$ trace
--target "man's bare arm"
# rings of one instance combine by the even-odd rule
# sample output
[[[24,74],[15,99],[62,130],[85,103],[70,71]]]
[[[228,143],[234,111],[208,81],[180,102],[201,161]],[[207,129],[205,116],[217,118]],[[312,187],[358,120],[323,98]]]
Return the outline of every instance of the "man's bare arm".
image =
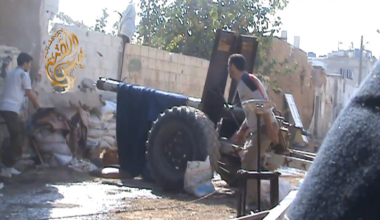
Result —
[[[32,102],[35,109],[39,109],[41,107],[39,102],[36,96],[35,96],[33,91],[31,90],[26,90],[27,95],[28,97],[31,101]]]

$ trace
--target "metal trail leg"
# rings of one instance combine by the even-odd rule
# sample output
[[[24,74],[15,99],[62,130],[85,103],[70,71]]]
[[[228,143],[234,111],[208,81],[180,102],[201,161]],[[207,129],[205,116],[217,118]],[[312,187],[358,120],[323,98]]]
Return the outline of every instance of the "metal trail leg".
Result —
[[[261,116],[260,114],[256,114],[257,120],[257,171],[259,174],[260,177],[261,169],[261,140],[260,122]],[[261,211],[261,180],[259,177],[257,180],[257,203],[258,211]]]

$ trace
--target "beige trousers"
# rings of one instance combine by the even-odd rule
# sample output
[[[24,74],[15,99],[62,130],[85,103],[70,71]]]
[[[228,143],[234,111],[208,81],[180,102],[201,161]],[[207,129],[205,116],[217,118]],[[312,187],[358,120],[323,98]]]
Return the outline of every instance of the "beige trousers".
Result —
[[[248,171],[258,171],[257,162],[257,132],[250,135],[246,141],[244,145],[244,149],[242,150],[241,155],[242,168]],[[248,180],[247,185],[247,191],[246,204],[257,204],[257,180]],[[265,126],[262,126],[260,130],[261,131],[260,138],[260,145],[261,147],[260,152],[260,156],[264,156],[263,155],[269,146],[272,141],[268,138]]]

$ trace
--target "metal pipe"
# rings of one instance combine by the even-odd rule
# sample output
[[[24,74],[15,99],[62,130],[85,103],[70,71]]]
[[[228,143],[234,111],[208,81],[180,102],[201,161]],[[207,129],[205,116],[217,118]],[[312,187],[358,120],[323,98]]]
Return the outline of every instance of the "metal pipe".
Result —
[[[261,116],[260,114],[256,114],[257,120],[257,171],[260,177],[261,169],[261,140],[260,122]],[[261,180],[259,177],[257,180],[257,203],[258,211],[261,211]]]

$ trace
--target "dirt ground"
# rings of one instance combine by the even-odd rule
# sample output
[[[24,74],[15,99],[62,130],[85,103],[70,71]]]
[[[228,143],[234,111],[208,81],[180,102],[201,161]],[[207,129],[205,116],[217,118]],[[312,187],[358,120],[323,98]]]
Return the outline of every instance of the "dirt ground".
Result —
[[[217,192],[206,198],[197,199],[186,194],[175,194],[163,192],[152,184],[139,180],[123,180],[95,179],[85,174],[66,169],[50,170],[33,170],[11,179],[0,179],[0,183],[3,182],[5,186],[0,192],[0,219],[22,219],[100,219],[163,219],[167,220],[174,219],[229,219],[236,216],[236,205],[237,197],[234,190],[227,187],[223,181],[214,182]],[[287,178],[294,186],[301,177]]]

